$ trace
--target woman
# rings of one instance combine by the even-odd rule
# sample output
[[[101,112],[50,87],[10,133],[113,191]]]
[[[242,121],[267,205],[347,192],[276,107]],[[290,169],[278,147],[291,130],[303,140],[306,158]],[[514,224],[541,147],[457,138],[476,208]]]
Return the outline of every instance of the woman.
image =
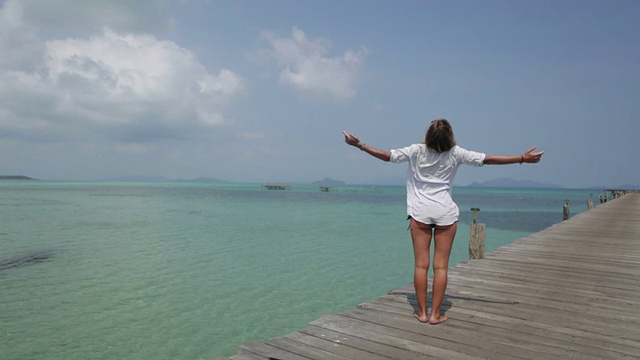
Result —
[[[424,143],[414,144],[403,148],[386,151],[364,144],[355,136],[344,132],[344,139],[346,143],[386,162],[410,162],[407,181],[407,213],[410,225],[415,260],[414,283],[419,311],[413,315],[422,323],[438,324],[447,320],[447,316],[439,314],[447,283],[449,257],[457,229],[459,210],[451,195],[452,184],[457,168],[461,163],[473,166],[536,163],[540,161],[543,152],[534,152],[535,146],[520,155],[509,156],[491,155],[467,150],[456,145],[452,127],[446,119],[437,119],[432,121],[427,131]],[[434,274],[432,293],[432,312],[428,317],[426,303],[428,283],[428,271],[430,259],[430,246],[432,235],[435,239],[433,264]]]

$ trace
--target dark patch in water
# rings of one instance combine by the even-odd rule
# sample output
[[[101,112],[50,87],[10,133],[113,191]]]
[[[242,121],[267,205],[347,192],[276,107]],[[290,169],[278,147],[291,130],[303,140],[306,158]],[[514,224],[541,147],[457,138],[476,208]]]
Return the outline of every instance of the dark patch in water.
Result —
[[[8,269],[27,265],[46,261],[48,259],[53,255],[53,251],[47,250],[43,251],[36,251],[14,256],[10,258],[0,261],[0,271]]]

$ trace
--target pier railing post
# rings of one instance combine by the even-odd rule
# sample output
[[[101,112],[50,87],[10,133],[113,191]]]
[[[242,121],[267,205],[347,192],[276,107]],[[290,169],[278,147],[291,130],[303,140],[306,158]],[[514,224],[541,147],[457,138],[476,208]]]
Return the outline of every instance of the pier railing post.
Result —
[[[478,208],[472,208],[471,210],[473,213],[473,221],[470,225],[469,246],[469,259],[483,259],[484,257],[485,250],[486,228],[485,224],[477,223],[478,212],[481,210]]]
[[[569,204],[569,200],[565,200],[565,202],[563,206],[563,219],[568,221],[570,213]]]

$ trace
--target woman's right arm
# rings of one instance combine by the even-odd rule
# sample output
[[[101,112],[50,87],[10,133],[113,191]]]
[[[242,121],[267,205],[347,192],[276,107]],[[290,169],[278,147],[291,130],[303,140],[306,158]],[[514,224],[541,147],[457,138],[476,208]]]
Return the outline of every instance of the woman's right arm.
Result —
[[[484,160],[483,164],[488,165],[502,165],[520,163],[537,163],[541,160],[541,156],[545,153],[543,152],[532,152],[536,149],[535,145],[521,155],[508,156],[498,155],[487,155]]]
[[[391,158],[391,152],[383,150],[367,145],[363,143],[355,136],[350,134],[343,131],[344,141],[349,145],[356,147],[372,156],[384,161],[388,162]]]

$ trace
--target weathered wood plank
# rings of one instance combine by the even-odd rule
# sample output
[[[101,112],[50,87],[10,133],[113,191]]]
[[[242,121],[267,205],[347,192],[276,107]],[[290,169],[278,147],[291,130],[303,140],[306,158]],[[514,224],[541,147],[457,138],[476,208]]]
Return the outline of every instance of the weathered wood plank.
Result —
[[[618,341],[610,337],[605,338],[601,335],[568,328],[562,328],[511,317],[473,310],[457,306],[453,306],[446,314],[456,320],[460,320],[498,327],[508,330],[545,337],[550,337],[564,341],[598,349],[603,349],[614,352],[610,358],[616,358],[618,353],[628,356],[640,357],[640,343],[626,340]],[[372,309],[406,315],[412,311],[410,304],[397,297],[377,299],[373,301],[359,305],[359,307]]]
[[[464,277],[459,274],[452,274],[450,278],[455,286],[459,286],[463,289],[476,289],[493,291],[492,294],[501,295],[504,291],[505,287],[508,287],[508,293],[518,296],[519,298],[513,297],[512,300],[522,302],[532,298],[549,301],[550,303],[557,302],[567,302],[566,287],[557,284],[549,285],[544,284],[542,285],[524,281],[515,281],[510,278],[502,278],[498,279],[486,278],[474,278]],[[612,298],[602,291],[589,290],[570,288],[574,295],[570,297],[570,305],[583,306],[596,306],[600,309],[620,313],[620,307],[624,307],[631,306],[640,307],[640,299],[626,299]],[[623,316],[640,319],[640,313],[629,312]]]
[[[233,360],[277,360],[280,359],[275,357],[264,355],[260,355],[249,352],[245,350],[243,350],[242,345],[239,349],[239,353],[231,358]],[[250,343],[250,344],[255,345],[257,344]]]
[[[229,358],[231,360],[263,360],[266,358],[264,357],[259,357],[258,355],[252,354],[248,354],[250,355],[238,353]]]
[[[321,338],[325,338],[342,345],[336,347],[345,350],[340,353],[348,356],[355,351],[355,356],[352,355],[351,358],[356,359],[369,359],[380,360],[393,358],[377,352],[376,351],[376,344],[366,339],[351,336],[346,334],[321,327],[311,325],[299,331],[300,333]]]
[[[602,335],[621,338],[635,341],[640,347],[640,332],[637,327],[629,324],[622,325],[617,322],[607,321],[600,321],[600,318],[585,314],[563,311],[556,311],[552,308],[544,308],[522,304],[508,304],[511,299],[500,298],[499,296],[481,295],[471,291],[466,291],[459,293],[452,291],[445,296],[444,306],[448,307],[447,314],[459,307],[522,320],[539,323],[555,327],[562,327],[566,324],[570,324],[572,328],[588,332],[596,332]],[[410,302],[416,301],[412,298],[408,297]]]
[[[522,255],[539,257],[543,256],[558,259],[577,260],[575,261],[584,260],[593,261],[608,264],[613,260],[633,265],[637,265],[640,261],[636,255],[640,254],[640,251],[634,251],[630,249],[621,254],[619,248],[611,252],[610,245],[598,248],[598,252],[594,251],[596,244],[586,243],[584,247],[567,246],[563,243],[549,244],[538,244],[531,241],[499,247],[491,252],[493,254],[508,255],[515,256]]]
[[[382,360],[387,360],[389,358],[348,346],[342,343],[345,339],[343,334],[335,333],[328,333],[327,331],[320,329],[321,334],[317,334],[314,330],[319,328],[310,327],[287,335],[285,337],[306,345],[327,351],[331,353],[338,354],[348,359],[359,359]]]
[[[411,313],[414,313],[406,308],[404,312],[379,312],[372,308],[360,307],[340,314],[339,315],[352,319],[350,322],[355,323],[354,320],[361,320],[367,322],[373,323],[378,326],[371,327],[372,330],[419,344],[421,344],[415,351],[424,353],[438,358],[449,359],[473,359],[482,358],[482,350],[477,348],[473,348],[473,344],[465,341],[463,348],[454,339],[438,337],[429,333],[429,325],[417,322]]]
[[[486,261],[513,263],[523,267],[539,269],[545,269],[558,270],[573,273],[585,273],[594,274],[600,276],[614,276],[634,282],[640,283],[637,279],[637,265],[620,262],[613,268],[611,263],[603,265],[594,262],[574,261],[570,261],[571,259],[564,261],[554,259],[529,256],[517,256],[507,257],[494,254],[487,254]],[[500,266],[498,263],[494,266]]]
[[[420,334],[405,330],[397,329],[380,324],[378,324],[338,315],[326,315],[311,323],[315,326],[345,334],[350,339],[356,337],[363,339],[368,339],[376,344],[369,349],[376,349],[375,352],[396,359],[424,359],[425,357],[437,359],[459,359],[468,358],[468,356],[477,356],[482,358],[483,351],[465,344],[457,349],[465,347],[466,353],[461,351],[443,351],[448,347],[435,348],[439,347],[428,342],[429,337],[424,334]],[[496,359],[505,359],[508,357],[496,357]],[[472,351],[476,352],[472,355],[468,353]],[[440,345],[447,342],[439,341]],[[416,323],[415,319],[411,324]],[[422,324],[423,328],[427,325]]]
[[[510,338],[517,339],[518,346],[537,353],[545,353],[553,358],[569,358],[573,355],[577,358],[585,358],[588,354],[583,353],[578,356],[580,350],[573,352],[576,343],[588,349],[590,354],[596,353],[605,358],[610,359],[627,357],[639,350],[632,348],[622,352],[612,351],[607,349],[608,342],[600,342],[599,346],[594,346],[593,339],[577,340],[576,334],[559,336],[549,331],[550,327],[534,327],[530,321],[520,320],[516,323],[505,321],[510,319],[497,316],[489,320],[485,317],[476,317],[481,312],[472,312],[462,313],[453,309],[446,313],[451,317],[453,325],[461,331],[482,338],[488,343],[505,340]],[[401,309],[380,302],[363,304],[364,307],[380,311],[397,313]],[[405,316],[409,316],[407,310],[403,308],[402,312]],[[538,349],[539,345],[544,348]]]
[[[309,359],[318,360],[345,360],[347,358],[325,350],[316,348],[294,340],[289,337],[281,337],[279,338],[268,341],[267,344],[280,349],[302,356]]]
[[[249,356],[253,359],[267,359],[290,360],[308,360],[307,358],[263,343],[254,342],[250,342],[242,345],[239,347],[240,351],[240,355]]]
[[[520,318],[556,326],[562,326],[567,323],[571,323],[573,328],[588,331],[597,331],[603,334],[638,341],[640,341],[640,333],[637,326],[628,322],[624,323],[620,321],[615,322],[603,317],[595,315],[596,311],[588,313],[583,313],[574,311],[560,310],[548,306],[538,305],[533,306],[525,304],[519,304],[509,307],[499,304],[482,302],[482,307],[485,311],[497,314],[505,314],[509,316]],[[470,305],[475,308],[473,297],[474,294],[465,295],[471,300],[454,299],[450,300],[453,306],[465,306]]]
[[[584,272],[570,272],[559,269],[547,268],[524,267],[517,264],[493,264],[488,261],[484,263],[471,263],[459,265],[460,271],[467,270],[471,273],[485,272],[491,275],[502,277],[517,275],[524,276],[528,276],[532,282],[536,281],[542,283],[561,283],[569,285],[575,285],[586,286],[591,285],[607,289],[617,289],[622,291],[621,294],[625,293],[637,294],[637,289],[632,288],[636,286],[635,281],[615,277],[611,278],[604,277],[599,274]]]
[[[393,359],[424,359],[424,355],[417,352],[408,350],[395,346],[403,340],[372,331],[366,326],[357,326],[362,324],[356,324],[344,320],[336,315],[326,315],[312,322],[312,327],[320,328],[344,335],[342,341],[342,343],[348,346],[383,356]]]
[[[418,323],[414,334],[403,334],[403,338],[418,336],[419,341],[431,345],[437,344],[438,350],[444,354],[444,358],[448,358],[447,354],[463,351],[462,346],[467,348],[463,350],[468,351],[468,355],[494,359],[500,358],[511,359],[556,359],[561,355],[566,356],[567,352],[563,349],[556,349],[540,346],[537,352],[528,354],[522,351],[525,341],[516,342],[498,341],[486,331],[471,332],[461,328],[460,322],[451,320],[447,327],[432,326]],[[365,321],[374,321],[378,324],[383,324],[395,330],[389,330],[390,335],[398,332],[400,328],[405,329],[410,326],[415,327],[417,322],[410,313],[403,315],[372,309],[359,308],[342,315]],[[538,346],[530,341],[525,342],[531,347]]]

